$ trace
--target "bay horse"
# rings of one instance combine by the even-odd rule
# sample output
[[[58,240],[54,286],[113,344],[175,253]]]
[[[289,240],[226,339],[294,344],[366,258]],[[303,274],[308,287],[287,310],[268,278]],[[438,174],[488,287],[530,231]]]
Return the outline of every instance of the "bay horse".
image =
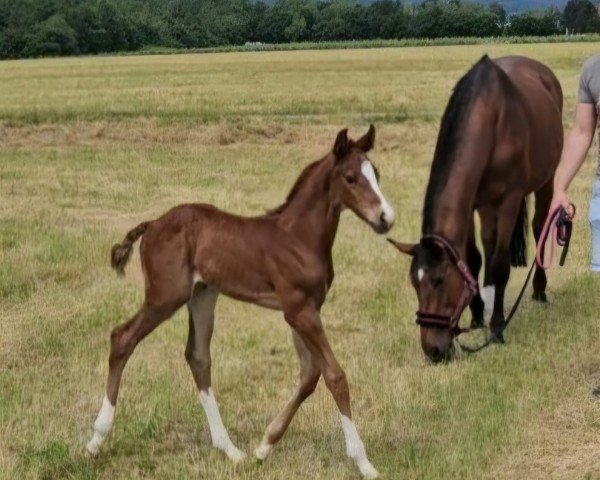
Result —
[[[348,208],[380,234],[388,232],[394,221],[394,213],[378,187],[378,173],[366,155],[374,146],[375,130],[372,124],[369,131],[356,142],[348,138],[347,128],[339,132],[331,152],[304,169],[282,205],[262,216],[243,217],[227,213],[207,204],[189,204],[177,206],[156,220],[141,223],[127,234],[122,243],[114,245],[111,255],[111,266],[122,275],[135,243],[141,236],[140,255],[145,284],[145,299],[141,308],[128,322],[114,329],[111,334],[108,378],[106,395],[94,426],[93,436],[85,449],[94,457],[112,429],[120,381],[124,367],[139,342],[186,303],[189,311],[189,334],[185,355],[200,395],[214,446],[234,461],[241,461],[246,455],[233,444],[223,424],[211,385],[211,365],[210,346],[213,330],[215,305],[219,294],[272,309],[281,310],[292,331],[293,341],[300,363],[300,382],[292,398],[268,427],[254,455],[263,461],[282,436],[302,402],[314,392],[321,374],[338,407],[348,454],[356,463],[363,476],[375,479],[377,472],[368,459],[351,415],[349,388],[345,374],[335,358],[321,323],[320,311],[334,278],[332,251],[341,212]]]
[[[472,313],[471,329],[483,326],[485,313],[493,309],[490,325],[492,333],[502,343],[501,333],[504,322],[504,299],[511,266],[526,265],[527,210],[526,197],[533,192],[535,197],[535,212],[532,223],[534,235],[538,241],[553,195],[553,177],[560,158],[563,142],[562,110],[563,98],[560,83],[548,67],[535,60],[518,56],[505,57],[492,60],[486,54],[460,80],[455,87],[442,119],[424,203],[421,241],[417,244],[402,243],[389,239],[401,252],[412,256],[410,278],[418,297],[419,309],[417,313],[422,349],[433,362],[447,358],[452,350],[454,337],[461,332],[458,322],[468,303]],[[483,261],[476,245],[474,217],[476,211],[481,219],[481,237],[485,255],[484,288],[479,292],[477,280]],[[533,282],[533,300],[545,302],[547,279],[543,269],[537,267]]]

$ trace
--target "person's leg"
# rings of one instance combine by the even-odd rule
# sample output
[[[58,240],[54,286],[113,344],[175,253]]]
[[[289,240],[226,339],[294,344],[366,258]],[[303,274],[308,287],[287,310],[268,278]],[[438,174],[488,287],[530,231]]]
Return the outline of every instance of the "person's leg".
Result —
[[[593,272],[600,273],[600,179],[596,179],[592,192],[592,196],[589,209],[589,218],[591,229],[592,250],[591,263],[590,267]]]

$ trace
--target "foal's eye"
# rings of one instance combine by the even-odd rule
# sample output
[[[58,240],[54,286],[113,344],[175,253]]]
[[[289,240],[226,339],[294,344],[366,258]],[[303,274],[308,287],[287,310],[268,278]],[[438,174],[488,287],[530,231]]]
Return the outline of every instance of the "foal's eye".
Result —
[[[354,184],[356,181],[356,177],[353,175],[350,174],[345,176],[345,179],[348,184]]]

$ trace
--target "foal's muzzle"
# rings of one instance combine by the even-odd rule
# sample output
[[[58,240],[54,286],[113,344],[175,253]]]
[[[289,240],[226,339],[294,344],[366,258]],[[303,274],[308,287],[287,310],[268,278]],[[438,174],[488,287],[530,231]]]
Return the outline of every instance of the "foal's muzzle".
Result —
[[[373,229],[379,234],[383,234],[389,232],[394,223],[394,219],[393,214],[391,218],[389,216],[386,212],[382,212],[379,217],[377,221],[374,222],[370,222]]]

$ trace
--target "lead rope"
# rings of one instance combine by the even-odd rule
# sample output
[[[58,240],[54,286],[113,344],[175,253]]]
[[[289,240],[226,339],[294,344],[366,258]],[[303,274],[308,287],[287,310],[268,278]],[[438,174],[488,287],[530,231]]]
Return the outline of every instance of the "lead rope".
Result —
[[[576,213],[576,208],[574,204],[570,204],[570,211],[562,207],[558,207],[548,218],[544,225],[536,251],[536,263],[542,269],[547,270],[552,264],[555,258],[557,245],[563,247],[563,251],[559,263],[561,267],[564,265],[569,248],[572,231],[572,220]],[[552,237],[550,260],[548,264],[544,264],[544,250],[546,241],[549,235]]]
[[[462,351],[469,353],[476,353],[484,349],[492,343],[497,342],[504,343],[502,335],[515,315],[523,297],[536,265],[545,270],[551,266],[556,252],[556,245],[560,245],[563,249],[559,265],[564,266],[569,248],[572,231],[572,221],[576,212],[576,205],[570,204],[570,212],[561,206],[554,210],[547,218],[536,246],[536,257],[529,270],[523,286],[511,310],[502,327],[499,331],[492,335],[482,344],[476,347],[470,347],[463,344],[456,340]],[[550,261],[547,266],[544,264],[543,253],[550,234],[552,234],[552,243]]]

